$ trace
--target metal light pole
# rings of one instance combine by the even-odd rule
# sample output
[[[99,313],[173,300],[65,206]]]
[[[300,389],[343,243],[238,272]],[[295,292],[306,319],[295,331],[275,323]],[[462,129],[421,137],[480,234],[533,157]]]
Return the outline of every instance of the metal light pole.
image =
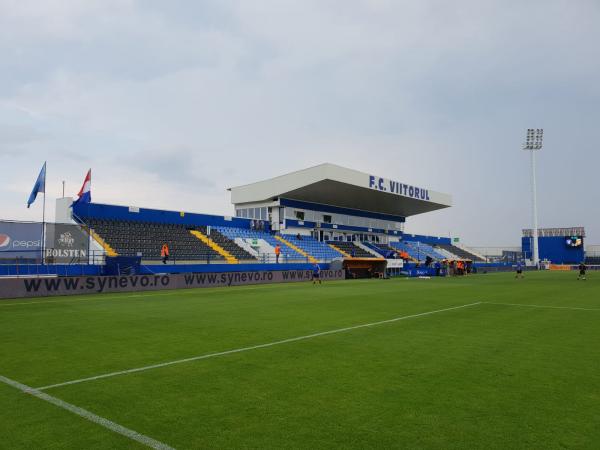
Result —
[[[527,129],[526,141],[523,146],[523,149],[530,151],[531,159],[531,177],[532,199],[532,213],[533,217],[532,242],[532,259],[535,266],[538,267],[539,263],[538,230],[537,197],[536,174],[535,153],[542,148],[543,142],[543,129]]]

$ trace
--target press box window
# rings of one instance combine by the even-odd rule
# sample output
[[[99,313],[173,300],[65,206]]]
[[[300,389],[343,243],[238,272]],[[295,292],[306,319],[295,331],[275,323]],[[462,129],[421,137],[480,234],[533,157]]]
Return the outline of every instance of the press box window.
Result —
[[[323,223],[328,223],[328,224],[332,223],[332,216],[330,215],[323,215]]]
[[[303,211],[295,211],[295,216],[297,220],[303,221],[305,217],[305,215]]]

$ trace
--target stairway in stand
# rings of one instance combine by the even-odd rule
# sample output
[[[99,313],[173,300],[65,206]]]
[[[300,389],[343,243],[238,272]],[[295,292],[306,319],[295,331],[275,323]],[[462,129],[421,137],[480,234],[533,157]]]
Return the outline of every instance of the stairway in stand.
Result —
[[[222,247],[212,240],[208,238],[205,234],[197,230],[190,230],[190,233],[196,237],[207,245],[212,249],[224,257],[228,264],[235,264],[239,263],[238,259]]]
[[[297,246],[288,241],[281,236],[279,235],[275,235],[275,238],[283,244],[289,247],[297,252],[303,256],[308,258],[308,261],[312,263],[317,263],[317,261],[315,258],[304,251]]]

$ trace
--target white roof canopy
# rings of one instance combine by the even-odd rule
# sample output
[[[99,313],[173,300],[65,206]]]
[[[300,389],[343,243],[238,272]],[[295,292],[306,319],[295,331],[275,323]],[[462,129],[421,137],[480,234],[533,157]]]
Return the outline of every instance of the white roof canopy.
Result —
[[[406,217],[452,206],[452,199],[450,195],[411,185],[328,163],[317,166],[246,185],[230,188],[232,204],[239,205],[250,203],[269,202],[280,198],[284,198],[397,216]]]

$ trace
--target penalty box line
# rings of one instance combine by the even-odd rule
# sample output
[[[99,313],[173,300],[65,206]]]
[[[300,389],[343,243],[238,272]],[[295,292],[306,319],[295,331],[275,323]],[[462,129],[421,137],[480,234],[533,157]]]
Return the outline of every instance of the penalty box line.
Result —
[[[50,395],[6,377],[0,375],[0,382],[12,387],[22,392],[33,396],[79,416],[87,420],[97,424],[109,430],[154,449],[161,450],[174,450],[174,448],[152,438],[125,427],[77,406]]]
[[[276,346],[278,345],[301,341],[328,335],[346,332],[364,328],[387,324],[409,319],[421,317],[444,312],[480,305],[481,301],[473,303],[462,305],[431,311],[403,316],[385,320],[357,325],[301,336],[286,339],[242,348],[207,354],[166,362],[135,368],[98,375],[35,388],[39,391],[60,387],[124,375],[180,364],[243,352]]]

